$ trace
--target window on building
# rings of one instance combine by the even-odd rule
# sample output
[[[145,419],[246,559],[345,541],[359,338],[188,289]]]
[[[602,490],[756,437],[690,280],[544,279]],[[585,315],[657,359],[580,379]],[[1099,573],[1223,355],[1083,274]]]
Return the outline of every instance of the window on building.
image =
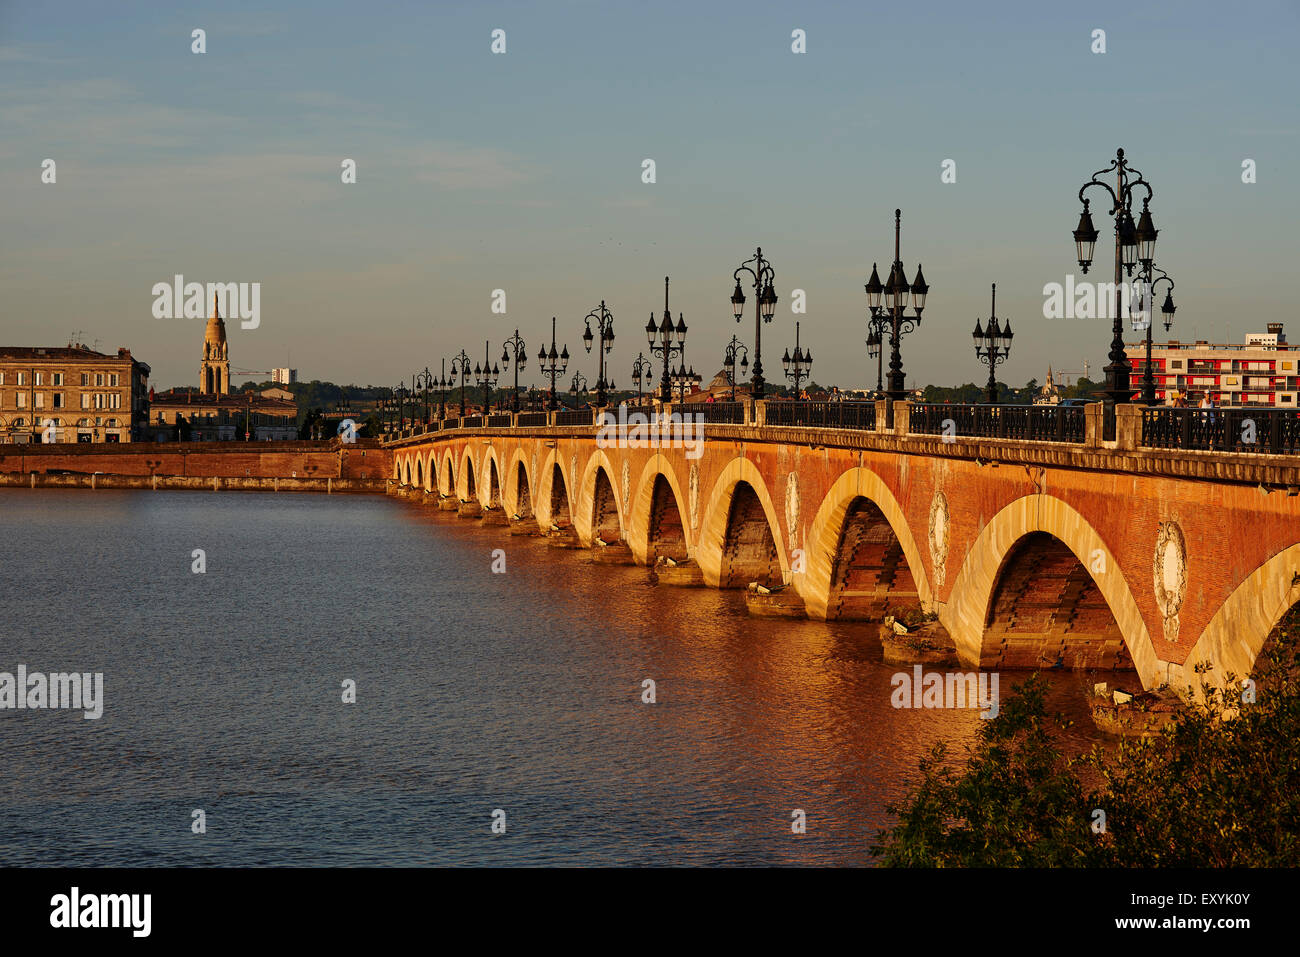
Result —
[[[44,372],[40,371],[36,371],[34,374],[34,385],[40,386],[44,384]]]
[[[119,385],[119,375],[114,373],[109,375],[109,385],[115,387]]]
[[[98,387],[102,387],[104,384],[104,375],[101,373],[95,373],[95,385]]]
[[[53,373],[53,386],[60,386],[64,385],[64,373]]]
[[[34,395],[34,408],[39,409],[44,408],[45,405],[44,400],[44,393],[36,392]]]
[[[19,391],[16,395],[16,408],[25,408],[27,404],[27,394]]]
[[[64,394],[56,392],[57,393],[53,393],[53,408],[59,409],[60,408],[64,408]]]
[[[17,378],[17,385],[21,386],[27,384],[26,378],[27,374],[24,372],[19,372],[16,374]]]
[[[85,373],[80,373],[80,384],[84,387],[89,385],[89,374]]]

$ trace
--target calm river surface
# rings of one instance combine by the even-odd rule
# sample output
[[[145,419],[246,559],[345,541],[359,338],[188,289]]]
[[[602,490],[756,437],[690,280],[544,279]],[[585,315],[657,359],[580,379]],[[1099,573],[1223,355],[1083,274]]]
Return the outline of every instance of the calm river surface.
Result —
[[[890,678],[871,624],[750,620],[739,592],[653,587],[644,568],[593,566],[586,556],[378,496],[0,489],[0,672],[103,672],[105,706],[99,721],[71,711],[0,710],[0,865],[380,865],[865,864],[888,803],[904,795],[923,753],[941,739],[961,750],[980,723],[977,711],[893,709]],[[1087,721],[1074,677],[1057,679],[1053,704]],[[791,834],[791,810],[807,811],[807,834]],[[493,548],[506,551],[506,574],[491,573]],[[357,703],[341,702],[344,678],[357,681]],[[640,701],[645,678],[657,682],[657,704]],[[207,834],[191,834],[193,810],[206,813]],[[492,811],[506,811],[506,834],[491,833]],[[194,549],[205,551],[206,573],[192,573]],[[1002,695],[1020,675],[1003,674]]]

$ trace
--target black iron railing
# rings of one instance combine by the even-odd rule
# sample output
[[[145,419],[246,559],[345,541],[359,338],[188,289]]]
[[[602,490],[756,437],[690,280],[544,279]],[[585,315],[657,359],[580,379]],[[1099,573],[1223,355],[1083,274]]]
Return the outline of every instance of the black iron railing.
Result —
[[[1020,440],[1083,443],[1086,433],[1084,406],[1042,406],[963,404],[914,404],[909,407],[909,429],[911,433],[958,437],[1002,438]]]
[[[523,412],[518,414],[517,419],[518,426],[523,427],[531,427],[544,426],[548,424],[548,413],[544,412]]]
[[[674,407],[674,411],[678,411],[684,414],[695,414],[702,415],[704,423],[733,424],[745,424],[746,420],[745,402],[704,402]]]
[[[1147,447],[1271,454],[1294,454],[1300,451],[1300,411],[1266,408],[1223,408],[1213,409],[1157,407],[1143,409],[1141,445]]]
[[[561,426],[585,425],[590,427],[593,423],[593,415],[590,410],[582,409],[563,409],[556,412],[555,424]]]
[[[874,431],[876,427],[875,402],[862,402],[842,401],[830,402],[769,400],[766,404],[766,424],[774,426],[797,426],[852,429]]]
[[[508,413],[497,413],[485,417],[486,426],[492,428],[507,427],[511,427],[511,415]]]

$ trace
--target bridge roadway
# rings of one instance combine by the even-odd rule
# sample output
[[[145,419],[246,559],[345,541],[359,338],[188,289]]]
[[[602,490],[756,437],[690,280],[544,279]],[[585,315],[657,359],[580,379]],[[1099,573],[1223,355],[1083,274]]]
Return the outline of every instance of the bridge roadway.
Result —
[[[1193,665],[1206,661],[1209,681],[1248,676],[1262,647],[1300,593],[1300,455],[1144,447],[1152,417],[1136,407],[1118,407],[1109,441],[1101,405],[1032,413],[1022,410],[983,431],[1050,435],[1051,440],[953,434],[953,421],[975,421],[942,407],[876,402],[799,410],[796,403],[759,402],[677,407],[707,417],[698,447],[655,447],[633,428],[598,430],[582,412],[528,413],[436,422],[426,429],[389,434],[390,493],[474,512],[480,507],[502,524],[516,514],[546,533],[555,525],[587,547],[601,541],[625,545],[636,563],[653,564],[660,555],[696,565],[708,587],[743,587],[752,580],[794,589],[812,619],[873,619],[911,607],[938,614],[966,666],[1135,669],[1144,687],[1199,688]]]

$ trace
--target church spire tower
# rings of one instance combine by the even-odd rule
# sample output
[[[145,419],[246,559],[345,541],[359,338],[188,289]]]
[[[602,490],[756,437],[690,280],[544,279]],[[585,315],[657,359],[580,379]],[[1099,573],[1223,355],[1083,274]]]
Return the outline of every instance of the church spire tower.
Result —
[[[230,367],[225,326],[218,309],[218,295],[214,293],[214,301],[212,314],[207,323],[205,333],[203,357],[200,380],[200,393],[204,395],[227,395],[230,390]]]

